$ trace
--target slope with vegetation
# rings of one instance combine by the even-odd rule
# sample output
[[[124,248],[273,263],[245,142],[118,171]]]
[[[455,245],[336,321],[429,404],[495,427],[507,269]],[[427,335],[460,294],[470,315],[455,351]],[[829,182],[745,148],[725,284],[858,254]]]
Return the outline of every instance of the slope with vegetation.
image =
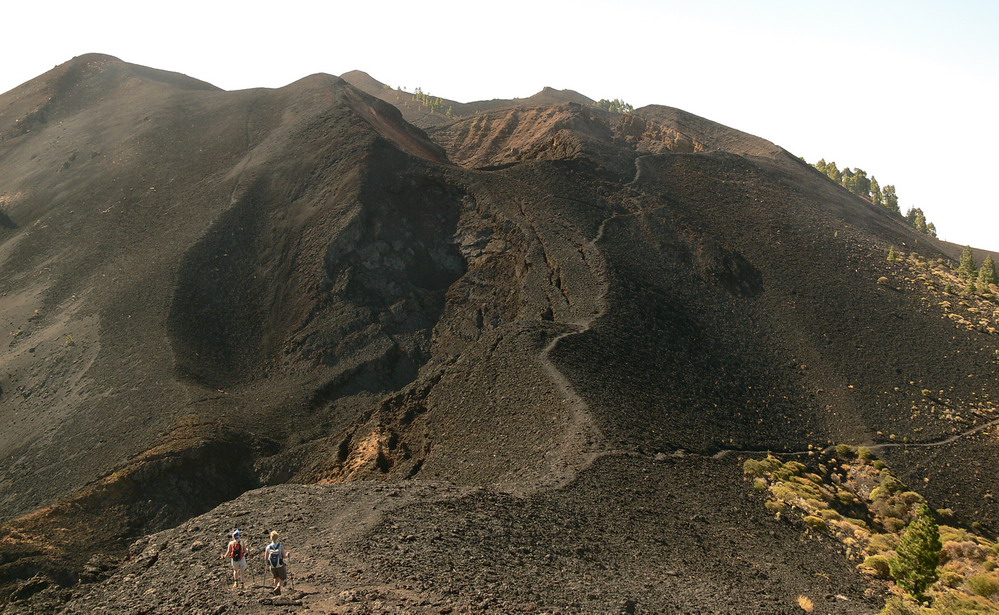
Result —
[[[883,614],[918,614],[999,613],[999,603],[991,600],[999,591],[999,545],[974,528],[951,526],[954,510],[942,508],[933,512],[921,494],[905,485],[870,448],[843,445],[809,451],[802,461],[793,460],[783,461],[772,455],[760,460],[748,459],[744,464],[744,471],[756,489],[767,493],[766,509],[779,518],[786,518],[800,524],[805,532],[832,536],[845,546],[845,555],[870,579],[868,594],[888,596]]]
[[[844,167],[841,171],[834,162],[829,162],[821,159],[812,166],[851,192],[868,200],[874,205],[883,207],[897,215],[902,216],[897,193],[894,185],[887,185],[882,188],[874,176],[868,178],[867,173],[864,169]],[[910,207],[903,218],[920,232],[933,237],[938,235],[934,224],[927,221],[921,208]]]

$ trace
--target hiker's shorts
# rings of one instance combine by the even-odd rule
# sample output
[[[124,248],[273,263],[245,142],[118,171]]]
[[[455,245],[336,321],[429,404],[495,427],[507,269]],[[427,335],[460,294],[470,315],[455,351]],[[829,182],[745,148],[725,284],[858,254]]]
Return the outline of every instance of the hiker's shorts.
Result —
[[[247,569],[247,562],[245,557],[238,560],[231,560],[233,570],[243,570]]]
[[[287,579],[287,570],[285,565],[282,566],[271,568],[273,578],[282,580],[283,581]]]

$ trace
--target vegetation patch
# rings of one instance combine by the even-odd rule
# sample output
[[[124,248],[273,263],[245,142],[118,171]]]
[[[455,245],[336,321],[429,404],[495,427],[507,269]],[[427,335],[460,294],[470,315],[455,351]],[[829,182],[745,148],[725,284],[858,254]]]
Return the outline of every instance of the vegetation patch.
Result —
[[[875,458],[871,449],[839,445],[823,451],[812,451],[804,462],[797,460],[784,461],[773,455],[744,461],[743,470],[754,489],[767,493],[766,509],[777,516],[801,524],[806,533],[831,536],[844,545],[846,554],[871,581],[873,592],[879,588],[890,596],[880,615],[956,615],[961,612],[999,615],[999,545],[969,528],[951,526],[943,523],[954,514],[948,509],[933,511],[922,496],[893,475],[885,463]]]

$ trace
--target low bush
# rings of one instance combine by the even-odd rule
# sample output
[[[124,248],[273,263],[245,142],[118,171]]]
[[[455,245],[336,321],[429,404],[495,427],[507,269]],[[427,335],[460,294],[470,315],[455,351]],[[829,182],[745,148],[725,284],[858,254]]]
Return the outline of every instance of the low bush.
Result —
[[[743,463],[743,472],[752,476],[762,477],[782,466],[781,462],[776,458],[771,455],[766,458],[761,460],[752,459],[748,459]]]
[[[836,511],[832,509],[823,509],[818,511],[818,516],[827,521],[838,520],[841,518],[841,515]]]
[[[873,555],[865,558],[864,562],[858,566],[860,569],[867,572],[876,578],[885,579],[889,578],[890,573],[889,562],[889,558],[882,555]]]
[[[868,547],[868,550],[872,552],[877,553],[894,550],[897,546],[899,541],[899,536],[892,534],[876,534],[871,537]]]
[[[975,594],[986,597],[991,597],[999,592],[999,577],[993,574],[976,574],[968,577],[966,582],[969,590]]]
[[[941,541],[942,543],[953,542],[964,542],[973,540],[973,536],[963,529],[945,525],[939,526]]]
[[[848,444],[842,443],[835,446],[835,452],[838,457],[845,458],[852,456],[854,453],[853,447]]]
[[[894,596],[887,599],[884,607],[877,615],[919,615],[920,611],[919,605],[911,600],[907,600],[901,597]]]
[[[922,611],[926,615],[996,615],[999,611],[993,603],[986,599],[979,596],[971,596],[955,592],[949,592],[934,600],[933,608]],[[900,613],[896,615],[904,615]]]
[[[964,576],[954,571],[946,571],[940,574],[939,581],[943,586],[951,588],[957,588],[964,580]]]
[[[942,556],[942,561],[949,561],[959,559],[966,559],[974,561],[985,561],[989,551],[974,541],[962,541],[958,542],[952,541],[943,543]]]
[[[828,526],[827,522],[822,518],[817,516],[809,515],[804,517],[803,522],[809,527],[815,530],[827,530]]]
[[[779,515],[784,514],[787,510],[787,505],[779,501],[769,500],[764,503],[766,510],[772,513]]]

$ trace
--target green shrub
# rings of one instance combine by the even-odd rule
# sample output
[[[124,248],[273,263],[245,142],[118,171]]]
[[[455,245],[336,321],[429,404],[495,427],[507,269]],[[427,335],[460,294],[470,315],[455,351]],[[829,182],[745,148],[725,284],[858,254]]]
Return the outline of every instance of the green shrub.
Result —
[[[883,471],[881,477],[881,488],[889,494],[893,494],[902,491],[906,485],[886,471]]]
[[[977,574],[967,577],[967,583],[968,589],[975,594],[986,597],[991,597],[999,592],[999,577],[992,574]]]
[[[844,443],[842,443],[835,446],[835,452],[838,457],[845,458],[852,456],[854,453],[853,447]]]
[[[827,530],[828,526],[826,521],[820,517],[811,515],[809,515],[804,517],[804,523],[812,529],[817,530]]]
[[[833,520],[837,520],[841,518],[841,515],[836,511],[832,509],[823,509],[818,511],[818,516],[828,521]]]
[[[762,477],[766,474],[771,472],[780,466],[780,462],[774,458],[770,457],[762,460],[748,459],[743,463],[743,470],[745,474],[758,477]]]
[[[848,517],[843,519],[844,522],[866,531],[870,531],[870,529],[866,522],[860,519]]]
[[[916,603],[897,596],[889,597],[884,607],[877,615],[919,615],[919,605]]]
[[[999,609],[987,599],[977,596],[971,596],[955,592],[947,592],[934,600],[933,608],[922,611],[927,615],[997,615]]]
[[[880,555],[873,555],[865,558],[864,562],[858,567],[863,570],[870,571],[875,578],[885,579],[889,578],[890,573],[889,560],[886,556]]]
[[[873,452],[870,448],[861,446],[862,447],[858,447],[856,453],[858,458],[864,460],[870,460],[873,456]]]
[[[987,556],[987,551],[985,548],[973,541],[952,542],[943,542],[942,558],[948,561],[959,560],[984,561]]]
[[[774,484],[770,489],[774,496],[779,500],[789,501],[798,499],[801,496],[797,492],[786,483],[782,483]]]
[[[792,477],[801,475],[806,468],[801,462],[791,461],[782,465],[774,471],[774,475],[781,480],[788,480]]]
[[[899,541],[899,536],[892,534],[879,533],[871,536],[868,548],[871,552],[877,553],[894,550],[897,546]]]
[[[787,506],[783,502],[771,500],[769,500],[764,503],[764,507],[770,512],[779,515],[784,514],[787,510]]]
[[[844,489],[841,489],[836,492],[835,499],[841,504],[845,506],[850,506],[858,503],[857,497],[852,493]]]
[[[940,576],[939,582],[946,587],[955,588],[959,586],[964,580],[963,575],[953,571],[944,571]]]
[[[879,459],[874,461],[873,465],[876,469],[881,470],[885,470],[883,469],[887,468],[887,464],[883,461]]]
[[[972,540],[973,536],[963,529],[945,525],[941,525],[939,528],[941,541],[944,543],[951,542],[964,542]]]

